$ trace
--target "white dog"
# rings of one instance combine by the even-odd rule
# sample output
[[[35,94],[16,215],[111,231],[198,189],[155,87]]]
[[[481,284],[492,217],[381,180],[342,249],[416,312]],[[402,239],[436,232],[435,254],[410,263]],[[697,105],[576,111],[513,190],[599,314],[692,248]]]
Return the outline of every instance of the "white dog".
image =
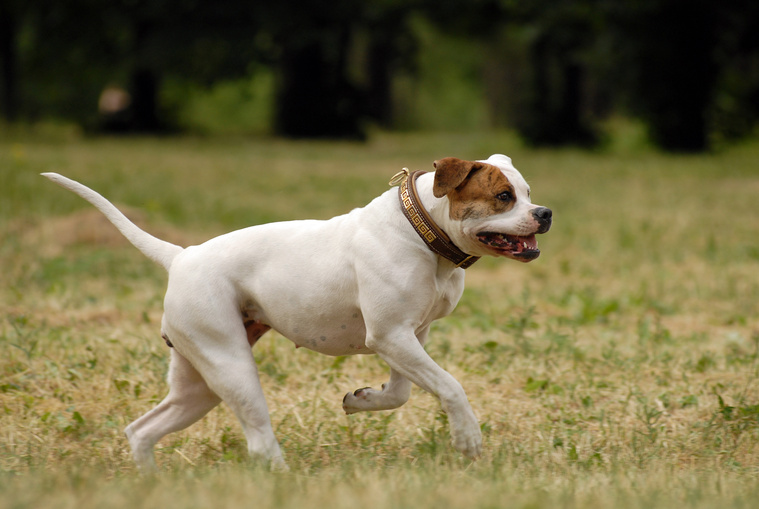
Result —
[[[527,262],[539,257],[535,234],[547,232],[551,225],[552,210],[532,204],[527,183],[505,155],[493,155],[488,160],[471,162],[448,157],[435,162],[436,172],[399,173],[394,179],[400,191],[389,190],[364,207],[325,221],[307,220],[266,224],[235,231],[185,249],[158,239],[138,228],[101,195],[78,183],[51,172],[43,175],[92,203],[146,256],[163,266],[169,273],[161,335],[171,348],[168,397],[125,429],[136,462],[141,469],[155,469],[153,449],[159,438],[193,424],[223,400],[231,407],[243,427],[251,456],[265,460],[273,469],[287,469],[272,427],[251,347],[270,328],[275,330],[298,345],[327,355],[378,354],[390,367],[390,380],[379,390],[364,388],[345,395],[342,406],[347,413],[398,408],[409,399],[411,382],[437,396],[449,418],[453,446],[471,459],[481,455],[481,429],[460,383],[433,361],[424,348],[431,322],[452,312],[463,292],[465,269],[482,255],[501,256]]]

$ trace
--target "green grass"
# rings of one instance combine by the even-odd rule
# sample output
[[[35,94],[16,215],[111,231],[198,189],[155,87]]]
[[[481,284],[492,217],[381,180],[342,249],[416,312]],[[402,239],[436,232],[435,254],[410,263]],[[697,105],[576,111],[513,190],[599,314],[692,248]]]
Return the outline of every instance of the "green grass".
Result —
[[[269,507],[631,507],[753,507],[759,493],[759,216],[757,212],[759,143],[749,143],[702,156],[663,155],[628,140],[596,152],[527,149],[507,133],[374,135],[368,144],[281,141],[263,138],[86,138],[56,130],[32,133],[10,132],[0,144],[0,498],[0,507],[234,507],[253,504]],[[484,457],[472,464],[450,448],[447,422],[435,398],[415,389],[409,403],[397,411],[344,416],[339,405],[344,392],[386,381],[387,367],[375,357],[329,358],[302,350],[273,333],[254,347],[276,432],[291,467],[290,474],[270,474],[247,462],[243,435],[232,413],[222,405],[193,427],[161,440],[156,455],[164,475],[144,479],[135,474],[122,429],[164,397],[167,350],[158,333],[166,275],[113,233],[88,204],[37,175],[52,170],[84,182],[124,208],[151,232],[184,245],[255,223],[308,217],[325,218],[360,206],[387,188],[387,179],[401,168],[430,169],[432,160],[449,155],[480,159],[494,152],[507,152],[532,185],[534,201],[554,209],[554,228],[539,239],[543,255],[531,264],[485,259],[467,272],[467,290],[454,315],[435,323],[428,350],[465,388],[484,429]]]

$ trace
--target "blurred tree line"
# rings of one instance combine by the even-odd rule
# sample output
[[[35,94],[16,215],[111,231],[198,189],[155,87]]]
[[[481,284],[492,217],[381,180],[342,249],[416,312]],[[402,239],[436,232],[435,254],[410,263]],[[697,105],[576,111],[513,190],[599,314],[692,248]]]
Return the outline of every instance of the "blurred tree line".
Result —
[[[489,126],[515,128],[526,141],[537,145],[592,144],[599,138],[599,121],[613,114],[632,115],[644,120],[655,143],[667,150],[692,151],[706,150],[715,136],[733,140],[752,133],[759,117],[759,3],[754,0],[431,0],[286,0],[253,2],[238,0],[0,0],[0,112],[8,122],[54,117],[72,120],[93,129],[151,132],[177,127],[176,108],[196,91],[239,80],[270,76],[266,106],[270,111],[271,132],[290,137],[363,137],[367,124],[390,129],[414,127],[413,112],[427,102],[427,109],[448,111],[447,118],[439,118],[440,127],[468,127],[474,115]],[[446,110],[446,104],[460,102],[459,109]]]

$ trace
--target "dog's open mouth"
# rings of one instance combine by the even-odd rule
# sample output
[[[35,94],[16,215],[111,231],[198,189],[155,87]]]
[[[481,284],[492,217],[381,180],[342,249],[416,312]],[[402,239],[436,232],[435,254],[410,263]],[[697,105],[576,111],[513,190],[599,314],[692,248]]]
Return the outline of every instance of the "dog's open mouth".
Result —
[[[515,259],[520,261],[527,262],[534,260],[540,255],[537,240],[534,234],[527,236],[521,236],[511,235],[493,232],[482,232],[477,234],[477,239],[484,244],[488,246],[500,255]]]

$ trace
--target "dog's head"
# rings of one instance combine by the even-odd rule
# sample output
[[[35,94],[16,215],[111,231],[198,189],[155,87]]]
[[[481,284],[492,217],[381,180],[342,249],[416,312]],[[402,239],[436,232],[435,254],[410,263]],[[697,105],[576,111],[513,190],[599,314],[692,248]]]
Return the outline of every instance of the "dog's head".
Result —
[[[524,178],[513,166],[510,158],[497,153],[484,161],[466,161],[450,157],[435,161],[435,174],[433,193],[437,198],[447,198],[449,205],[449,220],[445,229],[459,247],[469,254],[480,255],[503,256],[524,262],[535,260],[540,254],[535,235],[547,232],[552,225],[552,211],[548,208],[531,204],[530,189]]]

